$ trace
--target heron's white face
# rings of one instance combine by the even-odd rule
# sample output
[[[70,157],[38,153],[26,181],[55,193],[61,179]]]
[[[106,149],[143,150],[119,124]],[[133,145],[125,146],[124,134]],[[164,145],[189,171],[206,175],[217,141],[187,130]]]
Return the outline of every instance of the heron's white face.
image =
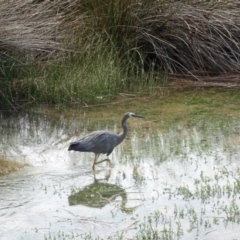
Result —
[[[136,113],[129,112],[129,117],[143,118],[144,117],[134,114]]]

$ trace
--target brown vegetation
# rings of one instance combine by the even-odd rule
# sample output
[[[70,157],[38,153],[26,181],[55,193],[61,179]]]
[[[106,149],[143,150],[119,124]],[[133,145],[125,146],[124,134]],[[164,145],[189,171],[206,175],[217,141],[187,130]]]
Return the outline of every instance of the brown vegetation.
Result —
[[[101,56],[111,53],[106,59],[113,59],[105,64],[107,71],[118,69],[124,73],[138,73],[134,78],[132,74],[126,82],[124,79],[124,90],[133,79],[138,79],[141,72],[161,71],[173,74],[186,74],[198,80],[202,80],[204,76],[213,76],[225,74],[240,74],[240,5],[238,0],[227,1],[213,0],[209,1],[201,0],[190,1],[186,0],[173,1],[139,0],[90,0],[46,1],[42,0],[6,1],[1,0],[0,5],[0,22],[1,26],[0,35],[0,78],[3,82],[0,97],[7,102],[13,102],[16,96],[26,96],[27,100],[37,99],[41,94],[42,85],[49,85],[51,79],[56,78],[52,89],[53,94],[61,85],[59,99],[68,94],[70,101],[74,101],[71,96],[75,95],[78,99],[83,97],[78,95],[80,91],[74,92],[79,83],[68,85],[57,84],[57,79],[75,76],[81,75],[81,79],[87,82],[89,77],[87,73],[82,74],[83,69],[95,73],[88,67],[96,67]],[[16,94],[14,86],[18,80],[25,81],[24,94]],[[43,79],[44,84],[38,84],[28,79]],[[115,89],[119,82],[111,84]],[[81,93],[89,91],[81,88]],[[117,86],[122,92],[123,86]],[[118,80],[127,77],[119,76]],[[107,75],[115,75],[108,72]],[[58,73],[64,70],[63,74]],[[75,73],[70,73],[74,69]],[[95,60],[96,64],[92,64]]]
[[[206,72],[224,73],[229,72],[240,72],[240,7],[238,1],[176,1],[172,3],[168,1],[114,1],[98,0],[92,1],[78,0],[70,1],[5,1],[0,4],[0,11],[1,15],[0,46],[1,53],[10,56],[9,51],[19,51],[26,54],[33,52],[53,54],[60,50],[75,50],[85,51],[89,44],[94,44],[91,40],[93,36],[111,41],[117,47],[122,47],[121,52],[133,50],[139,53],[140,59],[154,53],[152,60],[168,68],[171,72],[200,70]]]
[[[23,164],[21,164],[15,161],[12,161],[0,159],[0,176],[3,175],[8,174],[12,172],[14,172],[18,170],[23,167]]]

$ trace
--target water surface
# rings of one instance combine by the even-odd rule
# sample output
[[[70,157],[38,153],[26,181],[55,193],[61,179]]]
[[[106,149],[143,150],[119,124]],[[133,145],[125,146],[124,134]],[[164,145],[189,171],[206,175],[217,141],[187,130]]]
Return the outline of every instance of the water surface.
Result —
[[[105,106],[86,109],[70,109],[61,111],[44,107],[23,113],[1,113],[1,128],[0,153],[2,159],[23,163],[25,167],[16,172],[0,177],[0,211],[1,239],[82,239],[118,239],[122,236],[126,239],[159,239],[240,239],[240,218],[239,200],[240,194],[239,147],[240,140],[239,107],[231,103],[222,106],[219,101],[213,106],[213,95],[210,102],[205,95],[197,102],[187,96],[182,95],[169,99],[133,101],[126,104],[105,107]],[[128,119],[129,132],[124,142],[114,150],[110,157],[114,166],[110,169],[106,163],[97,165],[95,175],[91,170],[94,154],[90,153],[68,152],[67,149],[70,142],[94,130],[105,129],[117,132],[121,131],[120,120],[125,111],[132,111],[145,116],[145,119]]]

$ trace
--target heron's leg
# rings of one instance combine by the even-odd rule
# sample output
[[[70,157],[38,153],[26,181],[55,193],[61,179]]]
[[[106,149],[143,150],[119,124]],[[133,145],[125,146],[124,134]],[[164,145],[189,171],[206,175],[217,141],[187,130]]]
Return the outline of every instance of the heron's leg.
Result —
[[[95,162],[95,165],[103,162],[107,161],[110,167],[111,167],[111,161],[109,159],[105,159],[98,162]]]
[[[97,164],[97,160],[100,154],[99,153],[95,153],[95,156],[94,161],[92,167],[93,172],[95,169],[95,165]]]

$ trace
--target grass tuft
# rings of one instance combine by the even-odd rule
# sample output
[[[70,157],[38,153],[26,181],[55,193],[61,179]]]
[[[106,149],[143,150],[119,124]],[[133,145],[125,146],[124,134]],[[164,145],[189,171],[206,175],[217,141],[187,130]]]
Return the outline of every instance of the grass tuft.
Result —
[[[122,91],[140,93],[151,93],[165,83],[169,73],[187,73],[193,76],[197,73],[203,75],[209,75],[225,73],[240,73],[240,49],[239,45],[240,13],[238,1],[187,1],[124,0],[120,1],[112,0],[94,0],[46,1],[26,0],[19,3],[12,1],[0,1],[1,20],[0,41],[0,78],[2,85],[0,95],[1,105],[10,108],[25,106],[34,102],[39,103],[61,104],[72,103],[91,104],[103,99],[111,99]]]

